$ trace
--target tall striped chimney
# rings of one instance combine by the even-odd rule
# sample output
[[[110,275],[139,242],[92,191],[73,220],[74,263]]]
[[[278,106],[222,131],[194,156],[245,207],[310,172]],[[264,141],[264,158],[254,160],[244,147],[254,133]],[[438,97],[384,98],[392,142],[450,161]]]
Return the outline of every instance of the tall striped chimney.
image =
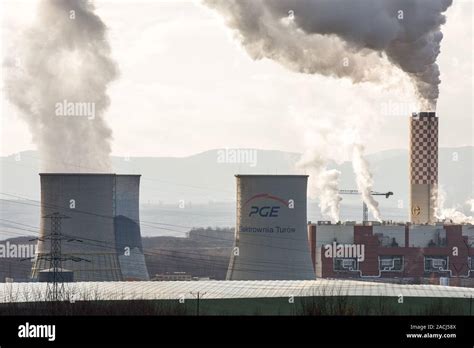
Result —
[[[438,119],[435,112],[420,112],[418,113],[413,113],[410,119],[410,214],[412,223],[417,224],[434,223],[436,220],[434,216],[435,191],[438,183]]]

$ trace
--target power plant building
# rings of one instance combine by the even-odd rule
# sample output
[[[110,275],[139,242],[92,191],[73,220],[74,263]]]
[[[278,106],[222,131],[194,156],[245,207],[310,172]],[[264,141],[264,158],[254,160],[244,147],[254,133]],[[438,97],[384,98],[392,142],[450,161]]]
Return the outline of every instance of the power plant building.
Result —
[[[41,216],[45,217],[56,212],[68,217],[61,220],[61,247],[62,267],[73,272],[74,281],[102,281],[149,280],[142,247],[139,220],[139,189],[140,175],[46,173],[40,174],[41,188]],[[37,279],[41,271],[49,268],[51,220],[43,217],[40,226],[40,236],[37,248],[37,256],[32,269],[32,278]]]
[[[237,221],[235,235],[235,243],[227,274],[227,280],[299,280],[314,279],[314,272],[312,268],[306,233],[307,211],[307,175],[236,175],[237,181]]]
[[[368,224],[356,224],[352,222],[341,224],[331,224],[326,222],[308,223],[308,235],[313,265],[317,278],[355,278],[376,281],[386,281],[404,283],[438,283],[447,282],[453,285],[474,286],[474,225],[459,225],[447,223],[440,223],[429,225],[396,224],[372,222]]]
[[[410,223],[366,222],[360,224],[353,222],[332,224],[326,221],[308,224],[308,237],[314,270],[317,278],[356,278],[374,281],[385,281],[405,283],[436,283],[467,286],[474,286],[474,225],[466,224],[462,225],[445,222],[437,222],[435,215],[436,193],[438,182],[438,119],[434,112],[422,112],[413,114],[410,120],[410,146],[409,150],[410,164]]]

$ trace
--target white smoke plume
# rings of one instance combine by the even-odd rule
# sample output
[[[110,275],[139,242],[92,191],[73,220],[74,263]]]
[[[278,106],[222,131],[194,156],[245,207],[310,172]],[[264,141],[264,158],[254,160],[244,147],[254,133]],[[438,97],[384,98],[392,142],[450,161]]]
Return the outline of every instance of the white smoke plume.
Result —
[[[35,23],[26,31],[19,33],[12,51],[4,62],[6,96],[20,110],[22,118],[26,121],[32,134],[33,141],[37,144],[42,160],[41,170],[51,172],[106,172],[111,170],[109,155],[111,151],[110,143],[112,134],[103,117],[105,111],[109,105],[109,98],[106,93],[107,85],[117,77],[118,70],[110,55],[110,48],[106,38],[106,27],[102,21],[94,12],[94,5],[88,0],[42,0],[39,4]]]
[[[341,173],[335,169],[329,169],[330,162],[333,158],[340,159],[338,162],[342,163],[345,149],[341,146],[333,146],[343,140],[343,135],[342,128],[337,128],[331,114],[325,115],[324,119],[319,120],[315,120],[314,116],[310,113],[303,118],[306,127],[303,133],[306,151],[305,151],[296,165],[296,167],[302,170],[309,175],[309,188],[308,190],[310,198],[318,200],[322,216],[334,222],[340,221],[340,203],[342,199],[339,193],[339,181]]]
[[[377,221],[381,221],[379,208],[378,207],[378,203],[371,194],[373,186],[373,178],[370,172],[369,168],[369,164],[365,158],[363,157],[364,149],[363,145],[359,144],[354,144],[353,149],[352,164],[354,172],[356,176],[356,182],[359,192],[361,193],[362,199],[366,204],[369,210]]]
[[[473,212],[474,212],[474,199],[470,199],[466,201],[466,205],[467,203],[470,207],[470,211]]]
[[[321,156],[319,151],[307,150],[302,156],[297,165],[297,167],[304,169],[309,176],[309,187],[310,197],[318,199],[322,215],[330,219],[334,222],[340,221],[340,204],[341,198],[339,194],[339,178],[341,173],[336,169],[327,169],[328,159]]]
[[[467,223],[474,224],[474,216],[468,216],[461,212],[455,207],[449,208],[445,208],[446,193],[442,187],[438,185],[437,189],[433,190],[432,200],[434,203],[434,215],[437,219],[442,220],[448,220],[454,223],[458,224],[462,224]],[[471,204],[473,203],[474,199],[473,200],[469,200],[465,203]],[[471,207],[471,212],[474,211],[472,205]]]
[[[404,71],[412,78],[424,110],[434,110],[439,92],[440,74],[436,60],[440,50],[440,43],[443,37],[440,27],[446,22],[443,14],[451,4],[453,0],[298,0],[204,0],[204,3],[215,9],[225,17],[227,25],[235,31],[236,35],[252,58],[256,60],[266,58],[276,61],[290,69],[304,73],[338,77],[347,77],[356,82],[380,82],[388,72],[387,65],[393,65]]]

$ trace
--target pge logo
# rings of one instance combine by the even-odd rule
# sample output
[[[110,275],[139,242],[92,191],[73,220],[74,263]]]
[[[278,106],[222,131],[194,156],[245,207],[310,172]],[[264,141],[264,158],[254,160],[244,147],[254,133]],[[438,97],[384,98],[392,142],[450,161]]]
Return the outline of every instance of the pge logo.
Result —
[[[249,217],[253,215],[257,214],[262,217],[278,217],[280,206],[266,206],[260,207],[256,206],[252,206],[249,215]]]
[[[250,217],[254,216],[267,217],[278,217],[280,210],[281,206],[277,205],[272,206],[268,205],[262,206],[256,205],[252,205],[248,216]],[[243,204],[246,205],[252,201],[262,198],[273,200],[278,202],[284,205],[284,206],[288,206],[288,204],[284,199],[265,193],[261,193],[263,194],[258,194],[252,197]]]

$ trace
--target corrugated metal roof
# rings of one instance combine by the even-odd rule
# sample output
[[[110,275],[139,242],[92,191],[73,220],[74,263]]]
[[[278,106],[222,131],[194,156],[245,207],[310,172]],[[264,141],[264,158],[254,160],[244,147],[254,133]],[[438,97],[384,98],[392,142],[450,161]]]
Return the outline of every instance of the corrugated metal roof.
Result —
[[[205,293],[205,299],[256,298],[266,298],[298,296],[384,296],[397,297],[401,295],[405,297],[434,297],[467,298],[474,297],[474,288],[467,288],[432,285],[406,285],[346,280],[323,280],[297,281],[162,281],[120,282],[86,282],[66,283],[65,286],[68,297],[74,296],[74,300],[120,300],[143,299],[193,299],[197,292]],[[43,300],[46,288],[46,283],[1,283],[0,288],[0,302],[26,302]]]

